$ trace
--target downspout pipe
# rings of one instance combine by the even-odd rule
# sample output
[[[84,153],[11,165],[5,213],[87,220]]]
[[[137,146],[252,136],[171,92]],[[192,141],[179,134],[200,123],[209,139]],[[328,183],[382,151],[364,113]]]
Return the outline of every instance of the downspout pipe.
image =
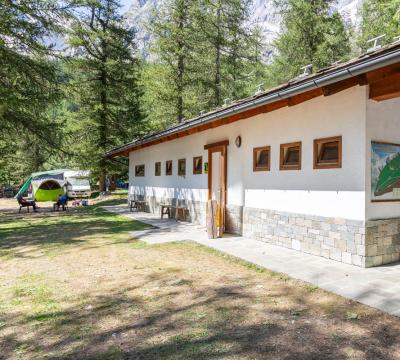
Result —
[[[155,135],[151,135],[142,139],[122,146],[118,148],[114,149],[107,153],[108,157],[132,146],[145,144],[152,141],[201,125],[205,124],[224,117],[248,110],[277,101],[277,100],[286,99],[313,89],[319,88],[328,85],[386,66],[391,65],[400,61],[400,48],[397,47],[391,51],[372,58],[370,57],[359,63],[354,64],[344,68],[328,74],[322,75],[314,79],[310,79],[300,83],[290,85],[286,88],[274,92],[245,103],[236,105],[216,113],[197,118],[191,121],[161,132]]]

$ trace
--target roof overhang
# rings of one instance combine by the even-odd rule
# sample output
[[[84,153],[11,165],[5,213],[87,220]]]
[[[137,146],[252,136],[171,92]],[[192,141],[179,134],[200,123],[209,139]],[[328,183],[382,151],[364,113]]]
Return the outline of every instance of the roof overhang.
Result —
[[[400,44],[388,46],[373,53],[367,54],[343,64],[322,70],[316,74],[300,79],[295,80],[259,95],[239,101],[229,106],[213,111],[167,129],[144,137],[140,139],[113,149],[106,154],[107,157],[128,156],[129,152],[168,141],[255,116],[259,114],[273,111],[288,106],[293,106],[320,96],[329,96],[357,85],[370,85],[370,98],[379,101],[400,96]]]

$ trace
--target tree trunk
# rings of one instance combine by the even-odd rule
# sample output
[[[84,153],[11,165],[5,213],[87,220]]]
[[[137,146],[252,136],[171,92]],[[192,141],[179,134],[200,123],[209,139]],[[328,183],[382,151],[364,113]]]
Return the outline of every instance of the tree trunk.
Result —
[[[100,104],[101,106],[99,114],[99,147],[102,153],[99,164],[100,176],[100,181],[99,185],[100,187],[100,191],[106,191],[106,186],[105,181],[107,173],[107,162],[104,155],[107,150],[108,139],[107,130],[108,126],[107,121],[107,84],[107,76],[104,67],[100,72],[100,81],[101,85],[100,94]]]
[[[181,54],[178,59],[178,73],[177,90],[178,94],[177,103],[177,119],[178,123],[181,123],[183,119],[183,93],[184,87],[183,83],[184,69],[184,58]]]
[[[99,191],[102,192],[106,191],[105,176],[104,174],[103,174],[99,176]]]
[[[178,40],[178,47],[179,51],[178,55],[177,88],[178,97],[177,100],[177,119],[178,123],[181,123],[183,119],[183,99],[184,83],[185,61],[184,48],[184,44],[183,40]],[[186,16],[185,11],[185,4],[183,3],[180,9],[179,17],[179,21],[178,25],[181,37],[183,39],[184,21]]]
[[[217,39],[215,45],[215,53],[216,57],[215,62],[215,82],[214,87],[215,101],[215,105],[220,107],[221,103],[221,5],[219,2],[217,12]]]
[[[101,155],[99,163],[99,168],[100,174],[99,185],[100,191],[106,191],[107,160],[104,155],[108,149],[108,100],[108,82],[107,65],[109,49],[108,44],[103,37],[100,42],[101,52],[101,64],[99,70],[100,88],[99,97],[100,105],[98,122],[99,128],[99,141],[98,146],[101,152]],[[101,22],[103,32],[107,32],[109,18],[106,16],[105,20]],[[107,9],[110,10],[110,2],[107,2]]]

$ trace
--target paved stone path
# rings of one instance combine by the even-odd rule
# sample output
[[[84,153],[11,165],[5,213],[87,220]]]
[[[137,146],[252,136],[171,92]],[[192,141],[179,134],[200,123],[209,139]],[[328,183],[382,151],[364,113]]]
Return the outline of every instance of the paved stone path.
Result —
[[[191,240],[245,260],[274,271],[286,274],[291,277],[308,282],[326,290],[342,296],[379,309],[400,317],[400,263],[393,264],[372,268],[362,268],[307,254],[255,240],[236,236],[225,236],[220,239],[208,239],[205,228],[191,224],[178,222],[167,219],[161,219],[153,214],[145,213],[130,213],[128,207],[116,206],[103,206],[106,210],[117,213],[153,226],[151,229],[131,232],[134,237],[151,244],[187,240]]]

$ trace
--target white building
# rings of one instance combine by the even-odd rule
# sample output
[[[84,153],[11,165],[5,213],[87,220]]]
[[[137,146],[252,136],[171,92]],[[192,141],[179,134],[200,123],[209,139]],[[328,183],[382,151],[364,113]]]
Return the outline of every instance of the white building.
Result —
[[[297,79],[271,91],[264,92],[112,150],[107,156],[129,156],[130,170],[130,195],[142,195],[146,200],[150,211],[159,212],[159,204],[183,202],[188,206],[191,221],[205,224],[206,200],[214,198],[221,204],[223,225],[226,232],[234,232],[271,243],[355,265],[368,267],[398,261],[400,254],[400,154],[398,163],[396,157],[400,152],[400,43],[379,50],[309,76]]]

